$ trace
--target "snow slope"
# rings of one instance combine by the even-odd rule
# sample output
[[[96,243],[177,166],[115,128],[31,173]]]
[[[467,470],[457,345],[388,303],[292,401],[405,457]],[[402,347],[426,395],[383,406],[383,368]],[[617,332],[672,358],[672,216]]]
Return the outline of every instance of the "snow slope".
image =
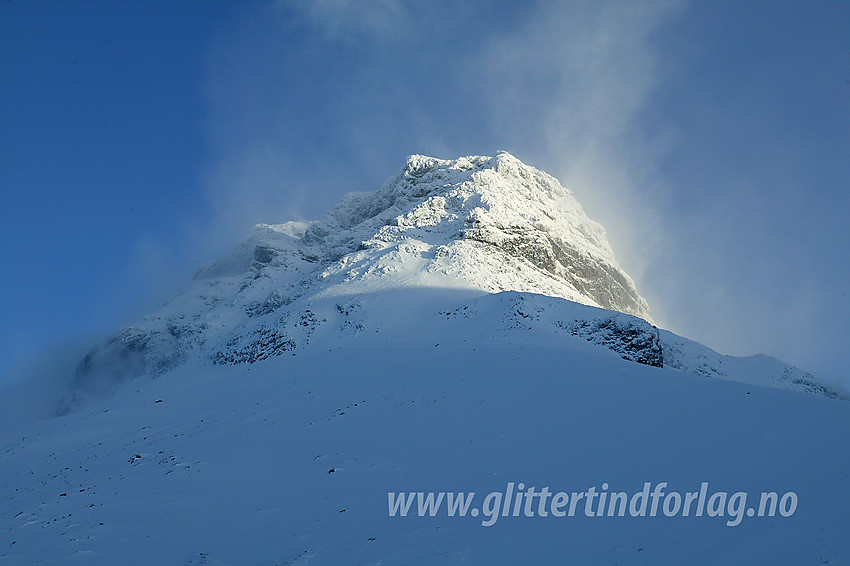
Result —
[[[238,366],[186,362],[163,379],[140,378],[107,399],[86,405],[81,410],[19,429],[5,430],[0,441],[0,564],[194,565],[367,564],[795,564],[844,564],[850,553],[847,506],[850,500],[850,415],[845,401],[713,379],[630,361],[581,337],[503,318],[498,302],[479,301],[466,309],[462,300],[442,316],[385,332],[363,332],[341,345],[326,344]],[[795,491],[800,507],[791,517],[745,517],[738,527],[726,526],[727,517],[503,517],[490,528],[474,517],[389,517],[388,491],[504,491],[507,481],[571,492],[608,482],[612,490],[639,491],[645,482],[668,482],[671,490],[694,491],[704,482],[727,492]],[[496,297],[511,304],[524,297],[520,311],[534,311],[535,296]]]

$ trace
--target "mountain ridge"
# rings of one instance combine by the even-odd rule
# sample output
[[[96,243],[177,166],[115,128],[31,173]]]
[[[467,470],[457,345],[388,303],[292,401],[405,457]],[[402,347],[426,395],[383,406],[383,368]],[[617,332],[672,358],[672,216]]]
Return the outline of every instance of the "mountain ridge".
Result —
[[[402,169],[375,192],[349,193],[319,221],[258,225],[233,253],[198,270],[191,288],[157,311],[92,350],[78,366],[75,382],[81,389],[106,390],[127,379],[141,375],[158,376],[195,357],[216,364],[252,363],[285,353],[294,354],[318,342],[330,345],[356,337],[368,329],[379,333],[403,318],[425,320],[492,294],[517,293],[527,296],[544,311],[571,311],[561,315],[563,325],[546,330],[584,339],[642,364],[673,367],[703,376],[733,379],[726,367],[730,358],[654,327],[647,301],[640,296],[632,279],[619,266],[601,225],[587,217],[575,197],[553,177],[523,163],[505,151],[492,157],[472,156],[449,160],[411,155]],[[738,380],[839,397],[839,393],[805,372],[783,364],[781,369],[763,367],[750,376],[732,370]],[[579,308],[563,308],[556,300],[564,300],[609,311],[603,315]],[[511,316],[511,307],[502,306],[501,316]]]

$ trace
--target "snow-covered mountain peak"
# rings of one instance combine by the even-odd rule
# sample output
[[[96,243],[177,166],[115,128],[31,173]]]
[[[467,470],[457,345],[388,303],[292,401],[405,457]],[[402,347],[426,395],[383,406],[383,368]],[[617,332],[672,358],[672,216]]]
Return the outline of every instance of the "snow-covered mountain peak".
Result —
[[[185,294],[90,351],[57,409],[59,418],[18,423],[35,399],[57,402],[52,375],[0,396],[0,528],[0,564],[121,564],[133,565],[530,563],[627,564],[840,564],[850,553],[846,526],[848,491],[850,416],[837,391],[805,372],[764,356],[728,357],[618,310],[649,313],[627,275],[618,268],[603,231],[556,180],[505,153],[449,161],[414,155],[378,192],[350,194],[319,221],[258,225],[232,254],[201,269]]]
[[[510,336],[534,319],[544,335],[589,341],[630,360],[707,376],[741,380],[838,396],[811,376],[781,363],[760,365],[752,376],[737,370],[744,365],[652,326],[648,304],[638,293],[631,278],[619,267],[602,226],[588,217],[570,191],[551,176],[525,164],[505,151],[491,157],[471,156],[450,160],[411,155],[402,169],[375,192],[349,193],[319,221],[258,224],[232,254],[199,270],[192,287],[159,310],[91,351],[78,367],[77,384],[84,389],[109,389],[129,376],[162,374],[191,359],[217,364],[251,363],[316,346],[333,348],[350,340],[365,340],[364,336],[421,336],[429,327],[439,342],[441,333],[490,336],[474,328],[500,328]],[[445,329],[435,323],[445,314],[462,326]],[[471,317],[469,313],[480,308],[488,315]]]
[[[288,235],[304,260],[324,265],[323,276],[344,272],[346,280],[372,281],[383,288],[389,285],[433,285],[435,278],[451,279],[442,283],[473,288],[488,292],[512,290],[545,294],[631,314],[651,320],[648,304],[638,293],[631,278],[619,267],[602,227],[586,215],[572,194],[550,175],[526,165],[505,151],[493,157],[471,156],[448,160],[418,155],[409,156],[404,167],[376,192],[347,194],[322,220],[309,224],[301,235],[289,224],[276,226],[260,225],[253,236],[269,249],[280,249],[282,234]],[[351,266],[372,260],[384,263],[379,283]],[[388,248],[393,248],[400,253],[388,255]],[[270,230],[277,235],[266,238]]]

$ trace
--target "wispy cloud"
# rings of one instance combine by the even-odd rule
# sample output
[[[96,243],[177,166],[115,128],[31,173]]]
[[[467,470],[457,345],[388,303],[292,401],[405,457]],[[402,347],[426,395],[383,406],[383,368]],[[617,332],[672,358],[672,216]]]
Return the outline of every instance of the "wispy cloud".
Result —
[[[659,197],[660,180],[654,175],[655,159],[673,140],[671,133],[648,133],[639,118],[659,81],[659,54],[652,42],[653,34],[681,12],[681,3],[672,1],[631,3],[613,2],[568,2],[540,3],[529,19],[506,34],[491,38],[480,58],[488,71],[483,96],[493,110],[493,134],[555,175],[576,194],[590,214],[605,224],[616,251],[629,272],[638,279],[649,264],[658,239],[655,203]]]
[[[651,43],[652,34],[676,13],[676,1],[633,4],[614,2],[540,2],[521,5],[437,3],[425,5],[387,0],[299,2],[279,0],[260,13],[252,14],[220,40],[211,55],[209,89],[212,142],[218,156],[208,177],[213,203],[228,216],[246,218],[260,212],[315,214],[348,189],[373,189],[396,168],[405,154],[418,152],[450,155],[506,149],[559,176],[610,230],[616,246],[634,272],[643,268],[634,242],[651,243],[650,235],[639,233],[652,213],[638,189],[652,172],[652,153],[663,147],[663,140],[648,139],[637,126],[639,115],[656,82],[656,56]],[[254,221],[271,219],[256,214]]]

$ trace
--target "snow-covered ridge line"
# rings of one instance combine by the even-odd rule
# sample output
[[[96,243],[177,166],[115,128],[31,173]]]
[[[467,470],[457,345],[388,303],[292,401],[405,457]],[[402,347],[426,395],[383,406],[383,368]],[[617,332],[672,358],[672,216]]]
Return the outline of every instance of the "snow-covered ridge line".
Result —
[[[746,356],[742,357],[723,355],[705,346],[654,326],[642,319],[629,315],[532,294],[507,292],[478,299],[444,314],[449,318],[461,317],[468,320],[479,318],[504,320],[501,326],[480,325],[497,330],[491,330],[493,338],[511,328],[523,335],[532,330],[557,335],[568,334],[615,353],[625,360],[657,367],[669,368],[709,378],[715,378],[814,394],[836,399],[843,397],[840,393],[811,374],[765,355]]]
[[[602,226],[588,218],[570,191],[551,176],[526,165],[504,151],[493,157],[474,156],[445,160],[416,155],[409,157],[404,167],[374,193],[349,193],[319,221],[259,224],[231,255],[200,269],[190,289],[159,310],[92,350],[79,365],[75,382],[81,389],[110,390],[119,382],[140,375],[158,376],[191,359],[217,364],[254,363],[274,356],[289,355],[317,344],[329,346],[365,336],[367,330],[382,340],[390,327],[417,335],[434,315],[483,296],[506,292],[539,296],[530,302],[546,311],[565,300],[606,310],[574,310],[582,316],[564,317],[545,333],[556,332],[560,339],[577,337],[618,352],[624,359],[711,376],[748,380],[716,353],[707,354],[688,341],[654,328],[647,302],[639,295],[631,278],[619,267]],[[805,372],[775,370],[772,385],[835,396]],[[478,322],[497,328],[516,314],[508,308]],[[409,321],[418,321],[420,328],[411,331]]]

